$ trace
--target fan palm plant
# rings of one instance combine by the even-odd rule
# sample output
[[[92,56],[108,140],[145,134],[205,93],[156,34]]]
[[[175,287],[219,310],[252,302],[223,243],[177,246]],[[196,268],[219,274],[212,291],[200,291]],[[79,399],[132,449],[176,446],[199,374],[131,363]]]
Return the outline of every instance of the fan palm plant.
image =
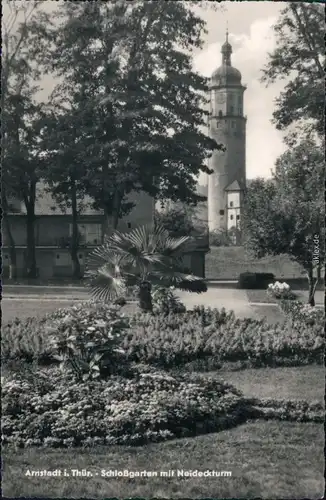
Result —
[[[151,312],[153,308],[152,301],[152,285],[171,286],[184,290],[200,293],[207,290],[206,285],[201,278],[185,272],[182,260],[185,253],[191,251],[192,240],[187,236],[176,238],[171,237],[166,229],[161,226],[144,226],[127,233],[115,231],[111,236],[107,237],[103,245],[94,250],[89,256],[87,270],[85,274],[86,282],[91,289],[94,298],[106,301],[113,300],[124,295],[129,287],[137,285],[139,293],[139,306],[144,311]]]

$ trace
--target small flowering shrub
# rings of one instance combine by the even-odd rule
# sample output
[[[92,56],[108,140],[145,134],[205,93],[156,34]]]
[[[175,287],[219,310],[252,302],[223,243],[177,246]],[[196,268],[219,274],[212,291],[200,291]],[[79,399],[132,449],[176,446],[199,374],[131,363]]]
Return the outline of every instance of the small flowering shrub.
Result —
[[[60,310],[33,324],[34,331],[30,329],[24,334],[23,323],[19,323],[16,331],[14,325],[4,327],[2,333],[2,361],[15,360],[24,360],[30,362],[33,358],[43,365],[54,362],[53,355],[62,355],[61,348],[65,348],[66,361],[70,341],[74,349],[82,351],[89,348],[95,350],[104,342],[108,342],[109,355],[107,359],[113,361],[110,372],[110,362],[103,372],[111,373],[116,369],[127,370],[129,362],[144,363],[167,369],[182,367],[204,370],[209,370],[232,364],[240,365],[244,367],[277,366],[297,366],[313,363],[322,363],[324,351],[324,323],[323,312],[316,307],[308,313],[304,312],[307,308],[297,301],[280,301],[280,307],[295,308],[284,324],[269,325],[265,320],[247,319],[237,319],[232,311],[221,310],[198,307],[184,313],[157,313],[153,315],[138,313],[133,315],[128,319],[121,316],[119,308],[95,303],[84,303],[71,308]],[[89,366],[86,372],[92,375],[99,371],[96,367],[90,371]],[[296,306],[303,310],[302,319],[297,310]],[[91,351],[87,351],[88,364],[91,360],[90,355]],[[95,345],[85,345],[95,340]],[[114,321],[116,330],[112,332]],[[122,349],[124,353],[112,349]]]
[[[179,298],[173,293],[174,287],[168,287],[170,288],[154,286],[152,292],[153,312],[167,314],[171,312],[174,313],[182,313],[186,312],[186,308]]]
[[[269,284],[267,290],[267,294],[272,297],[278,299],[292,300],[296,298],[296,295],[291,291],[290,287],[287,283],[283,282],[283,283],[277,281],[274,283]]]
[[[288,421],[303,422],[308,422],[323,423],[324,421],[325,409],[323,404],[319,402],[311,403],[313,402],[299,401],[294,400],[292,401],[280,400],[264,399],[260,400],[256,399],[248,400],[252,406],[252,417],[254,418],[268,420],[272,419]]]
[[[130,331],[124,339],[122,346],[126,351],[128,359],[137,362],[144,362],[168,369],[187,366],[202,370],[220,368],[226,364],[233,363],[240,363],[247,367],[278,366],[298,366],[311,363],[323,363],[324,341],[323,326],[320,322],[308,327],[304,323],[293,325],[289,323],[270,325],[265,320],[247,319],[236,319],[233,314],[221,311],[197,308],[193,311],[189,311],[186,315],[172,314],[165,316],[151,316],[139,314],[132,319]]]
[[[22,359],[29,361],[31,361],[36,357],[41,362],[49,358],[51,352],[51,348],[47,337],[44,333],[44,326],[46,323],[46,318],[29,318],[22,320],[18,319],[18,318],[5,325],[2,325],[1,346],[1,359],[2,363],[6,363],[10,361]]]
[[[48,386],[36,389],[29,381],[17,378],[7,381],[2,387],[2,443],[23,447],[36,446],[64,447],[73,446],[91,446],[101,444],[115,444],[138,445],[153,441],[157,441],[221,430],[238,424],[245,421],[248,408],[240,392],[228,384],[213,379],[193,376],[181,377],[169,377],[165,372],[136,373],[134,378],[113,377],[108,381],[103,380],[66,384],[59,379],[48,382]]]
[[[106,373],[113,373],[119,364],[123,364],[123,357],[125,353],[120,346],[122,333],[129,325],[128,320],[121,315],[118,308],[95,303],[93,308],[79,305],[71,308],[65,316],[57,315],[47,331],[53,351],[52,357],[61,362],[61,367],[71,369],[78,380],[85,380],[102,376]]]
[[[293,301],[289,302],[285,300],[280,301],[280,306],[283,311],[290,319],[292,323],[297,325],[301,323],[308,326],[320,325],[322,328],[324,324],[324,311],[320,308],[313,306],[308,305],[310,304],[304,304],[300,301]]]

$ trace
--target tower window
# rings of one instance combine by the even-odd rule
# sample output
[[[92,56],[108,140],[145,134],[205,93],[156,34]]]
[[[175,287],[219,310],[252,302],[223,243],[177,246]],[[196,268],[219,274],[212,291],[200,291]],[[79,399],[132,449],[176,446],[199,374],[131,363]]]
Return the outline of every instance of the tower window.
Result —
[[[234,216],[233,218],[233,215],[230,215],[230,220],[233,220]]]
[[[219,213],[222,217],[224,214],[224,210],[220,210]]]
[[[232,106],[230,106],[230,113],[233,114],[234,112],[234,107]]]
[[[218,116],[221,117],[223,116],[223,114],[221,110],[218,112]]]
[[[129,222],[128,221],[127,226],[130,230],[131,226],[131,223]]]
[[[233,203],[234,202],[230,201],[230,207],[233,207]]]
[[[240,219],[240,215],[237,215],[236,218],[238,221]]]

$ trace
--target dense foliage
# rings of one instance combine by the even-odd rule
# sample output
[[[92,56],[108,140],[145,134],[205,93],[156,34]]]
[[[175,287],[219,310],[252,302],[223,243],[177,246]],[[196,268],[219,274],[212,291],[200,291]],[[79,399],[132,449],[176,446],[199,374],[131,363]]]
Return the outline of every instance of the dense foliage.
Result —
[[[244,400],[239,392],[230,385],[210,379],[195,377],[168,377],[165,372],[135,374],[134,378],[112,377],[109,384],[102,381],[68,385],[55,376],[46,386],[36,388],[29,381],[16,378],[5,382],[2,391],[3,417],[2,424],[3,442],[19,446],[89,446],[103,444],[116,444],[139,445],[148,442],[180,437],[221,430],[238,424],[244,421],[246,417]]]
[[[276,299],[293,300],[297,297],[296,296],[294,292],[293,292],[288,284],[284,282],[282,283],[277,281],[274,283],[270,283],[268,286],[267,290],[267,294],[271,297]]]
[[[285,87],[276,101],[276,108],[274,112],[274,120],[278,129],[285,129],[301,120],[313,122],[314,127],[319,134],[324,135],[324,72],[325,60],[324,37],[324,10],[322,3],[316,2],[309,3],[305,2],[288,2],[281,12],[274,29],[276,41],[276,47],[273,52],[269,54],[268,61],[263,71],[263,80],[269,84],[279,80],[287,80]]]
[[[247,249],[257,258],[272,255],[286,254],[301,266],[303,271],[307,275],[309,287],[309,303],[314,306],[314,294],[324,261],[325,249],[324,243],[325,237],[324,214],[324,195],[322,187],[324,181],[325,169],[322,145],[316,139],[309,130],[305,128],[303,136],[278,158],[272,180],[257,179],[253,181],[247,190],[243,220]]]
[[[114,231],[112,235],[106,238],[105,243],[94,250],[88,257],[86,276],[87,282],[90,287],[92,295],[97,299],[105,301],[112,300],[126,293],[130,286],[138,287],[139,299],[139,306],[143,311],[152,312],[153,304],[152,289],[153,285],[174,286],[184,290],[200,293],[206,291],[207,287],[202,278],[194,275],[186,270],[183,262],[184,256],[194,248],[195,244],[188,236],[178,237],[171,237],[168,231],[162,226],[156,224],[153,228],[152,225],[139,227],[129,232]]]
[[[311,325],[323,325],[325,316],[323,309],[315,307],[313,307],[308,304],[304,304],[297,300],[280,300],[280,306],[284,313],[290,318],[291,322],[297,323],[298,322],[308,326]]]
[[[249,319],[237,320],[232,312],[212,310],[199,307],[185,313],[154,314],[150,315],[139,313],[130,317],[130,326],[121,337],[121,342],[118,347],[124,351],[128,362],[140,362],[170,369],[177,369],[181,367],[196,367],[200,370],[219,368],[227,364],[237,364],[241,367],[278,366],[297,366],[312,363],[322,363],[324,352],[324,319],[322,314],[317,313],[315,321],[304,322],[296,315],[283,324],[271,325],[263,320]],[[104,320],[110,329],[108,318],[110,306],[83,303],[76,306],[74,312],[69,309],[61,310],[39,321],[35,320],[19,321],[3,327],[1,343],[2,349],[2,361],[6,363],[16,360],[31,360],[36,359],[43,363],[54,362],[52,354],[56,354],[51,346],[47,328],[53,328],[54,323],[58,331],[66,326],[67,318],[79,316],[81,326],[85,332],[90,328],[96,328],[96,323]]]
[[[272,273],[262,273],[264,272],[257,273],[248,272],[244,273],[241,273],[239,277],[238,284],[239,288],[244,289],[266,289],[269,284],[274,281],[275,277]]]

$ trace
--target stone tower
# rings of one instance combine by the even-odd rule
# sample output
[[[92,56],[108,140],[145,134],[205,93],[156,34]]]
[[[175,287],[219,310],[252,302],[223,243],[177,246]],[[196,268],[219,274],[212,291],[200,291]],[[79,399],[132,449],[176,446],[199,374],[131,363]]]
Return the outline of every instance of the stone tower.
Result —
[[[208,176],[208,222],[210,231],[227,231],[235,244],[239,244],[241,240],[241,232],[240,227],[244,193],[246,181],[246,118],[243,113],[243,98],[246,87],[241,82],[241,73],[231,65],[232,48],[228,40],[228,32],[226,32],[226,41],[221,48],[222,58],[222,65],[213,72],[210,83],[210,100],[209,135],[226,148],[225,152],[217,151],[211,156],[209,167],[215,172]]]

